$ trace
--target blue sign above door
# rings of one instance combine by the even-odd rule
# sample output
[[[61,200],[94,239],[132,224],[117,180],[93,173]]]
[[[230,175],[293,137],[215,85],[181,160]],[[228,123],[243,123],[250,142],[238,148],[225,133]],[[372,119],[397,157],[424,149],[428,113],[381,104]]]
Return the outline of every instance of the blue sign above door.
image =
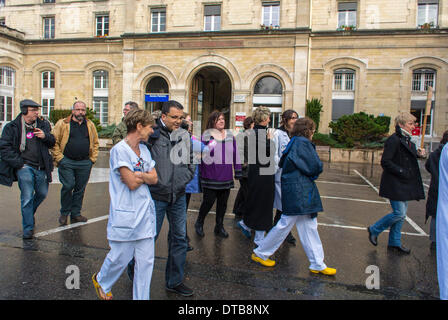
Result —
[[[168,101],[169,99],[169,94],[145,94],[145,102],[161,102]]]

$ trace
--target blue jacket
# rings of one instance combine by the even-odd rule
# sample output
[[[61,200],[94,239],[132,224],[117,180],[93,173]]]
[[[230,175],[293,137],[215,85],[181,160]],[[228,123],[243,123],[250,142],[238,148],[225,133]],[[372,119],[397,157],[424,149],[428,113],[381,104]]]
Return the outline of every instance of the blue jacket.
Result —
[[[201,188],[199,176],[199,166],[197,163],[193,179],[187,184],[185,193],[202,193]],[[209,149],[199,140],[198,140],[192,136],[191,139],[193,147],[193,153],[200,156],[204,150],[204,148],[205,148]]]
[[[310,214],[314,216],[319,212],[323,211],[320,195],[314,180],[316,180],[323,170],[323,165],[318,156],[314,144],[304,137],[298,136],[294,136],[290,141],[282,155],[279,165],[282,169],[281,182],[282,204],[283,214],[288,215],[305,215]]]

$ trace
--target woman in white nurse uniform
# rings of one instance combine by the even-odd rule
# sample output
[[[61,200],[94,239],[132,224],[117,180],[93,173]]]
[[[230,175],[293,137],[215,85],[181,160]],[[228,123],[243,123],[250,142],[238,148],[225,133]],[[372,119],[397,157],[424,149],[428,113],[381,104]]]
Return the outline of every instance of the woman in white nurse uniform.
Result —
[[[119,278],[131,259],[135,258],[135,269],[133,285],[133,300],[150,300],[150,286],[154,261],[154,241],[156,226],[156,218],[155,209],[148,185],[157,183],[157,174],[154,168],[155,164],[147,147],[143,144],[153,132],[154,120],[148,111],[137,109],[128,113],[124,120],[127,127],[127,137],[112,148],[110,154],[110,180],[109,184],[110,204],[109,219],[107,227],[107,237],[111,249],[105,259],[100,271],[92,276],[92,280],[99,298],[103,300],[109,300],[113,298],[111,291],[112,286]]]

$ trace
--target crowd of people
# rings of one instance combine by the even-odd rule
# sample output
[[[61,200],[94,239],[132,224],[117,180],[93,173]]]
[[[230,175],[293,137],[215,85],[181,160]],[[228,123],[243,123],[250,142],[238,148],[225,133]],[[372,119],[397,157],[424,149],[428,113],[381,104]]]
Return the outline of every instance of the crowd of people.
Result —
[[[113,147],[110,151],[110,174],[109,185],[110,205],[107,233],[110,249],[99,271],[91,277],[99,299],[112,300],[112,287],[125,270],[133,284],[133,299],[149,299],[156,243],[166,215],[168,222],[168,254],[165,273],[165,290],[185,296],[193,295],[193,290],[184,283],[184,270],[187,252],[193,250],[187,232],[187,212],[192,194],[202,193],[202,200],[193,231],[201,238],[205,237],[204,223],[212,207],[216,203],[214,235],[226,239],[229,235],[224,226],[224,218],[231,189],[235,187],[235,180],[239,180],[239,188],[233,208],[238,226],[244,236],[254,241],[255,248],[250,256],[253,261],[267,267],[273,267],[276,263],[271,257],[284,241],[294,245],[296,241],[290,230],[296,226],[299,239],[308,258],[310,272],[333,276],[338,272],[324,263],[324,252],[317,228],[317,216],[323,209],[320,194],[315,182],[323,171],[323,165],[312,142],[316,124],[309,118],[300,116],[292,109],[283,112],[279,130],[269,129],[271,113],[267,107],[258,107],[244,122],[244,131],[236,136],[226,126],[224,113],[213,111],[208,118],[206,129],[199,138],[193,135],[193,122],[179,102],[172,100],[163,103],[161,110],[152,114],[131,101],[125,103],[124,116],[113,134]],[[53,170],[56,164],[61,184],[59,225],[66,225],[69,215],[71,222],[86,222],[87,218],[81,215],[83,197],[93,164],[97,161],[99,147],[98,136],[93,122],[86,118],[86,103],[79,101],[74,102],[70,117],[59,120],[52,129],[50,123],[39,116],[40,104],[28,99],[20,102],[21,113],[4,127],[0,141],[0,184],[10,186],[17,180],[20,191],[23,239],[33,239],[36,210],[46,197]],[[392,212],[366,228],[369,241],[376,247],[380,233],[390,228],[388,249],[407,254],[411,251],[401,243],[401,229],[405,220],[409,201],[425,199],[425,194],[417,158],[427,158],[425,150],[417,147],[410,137],[416,120],[410,113],[400,113],[395,120],[395,132],[386,140],[381,163],[383,170],[379,193],[390,201]],[[425,166],[432,177],[428,194],[426,218],[431,217],[430,232],[431,247],[436,249],[440,292],[440,299],[448,299],[447,253],[448,249],[447,229],[448,225],[448,151],[444,146],[448,140],[448,130],[443,136],[439,148],[430,154]]]

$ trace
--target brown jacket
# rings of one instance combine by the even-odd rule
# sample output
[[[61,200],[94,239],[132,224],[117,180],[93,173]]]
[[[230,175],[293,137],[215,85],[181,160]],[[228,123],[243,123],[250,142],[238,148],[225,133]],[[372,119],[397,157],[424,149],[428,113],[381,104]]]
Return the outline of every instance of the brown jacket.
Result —
[[[70,116],[64,119],[60,119],[56,124],[53,129],[52,133],[56,139],[56,143],[52,149],[52,153],[55,164],[56,167],[63,158],[64,156],[63,154],[70,135],[70,123],[72,116],[71,114]],[[87,119],[87,127],[88,129],[90,146],[89,155],[90,160],[94,163],[96,162],[98,156],[99,146],[98,135],[94,124],[91,120]]]

